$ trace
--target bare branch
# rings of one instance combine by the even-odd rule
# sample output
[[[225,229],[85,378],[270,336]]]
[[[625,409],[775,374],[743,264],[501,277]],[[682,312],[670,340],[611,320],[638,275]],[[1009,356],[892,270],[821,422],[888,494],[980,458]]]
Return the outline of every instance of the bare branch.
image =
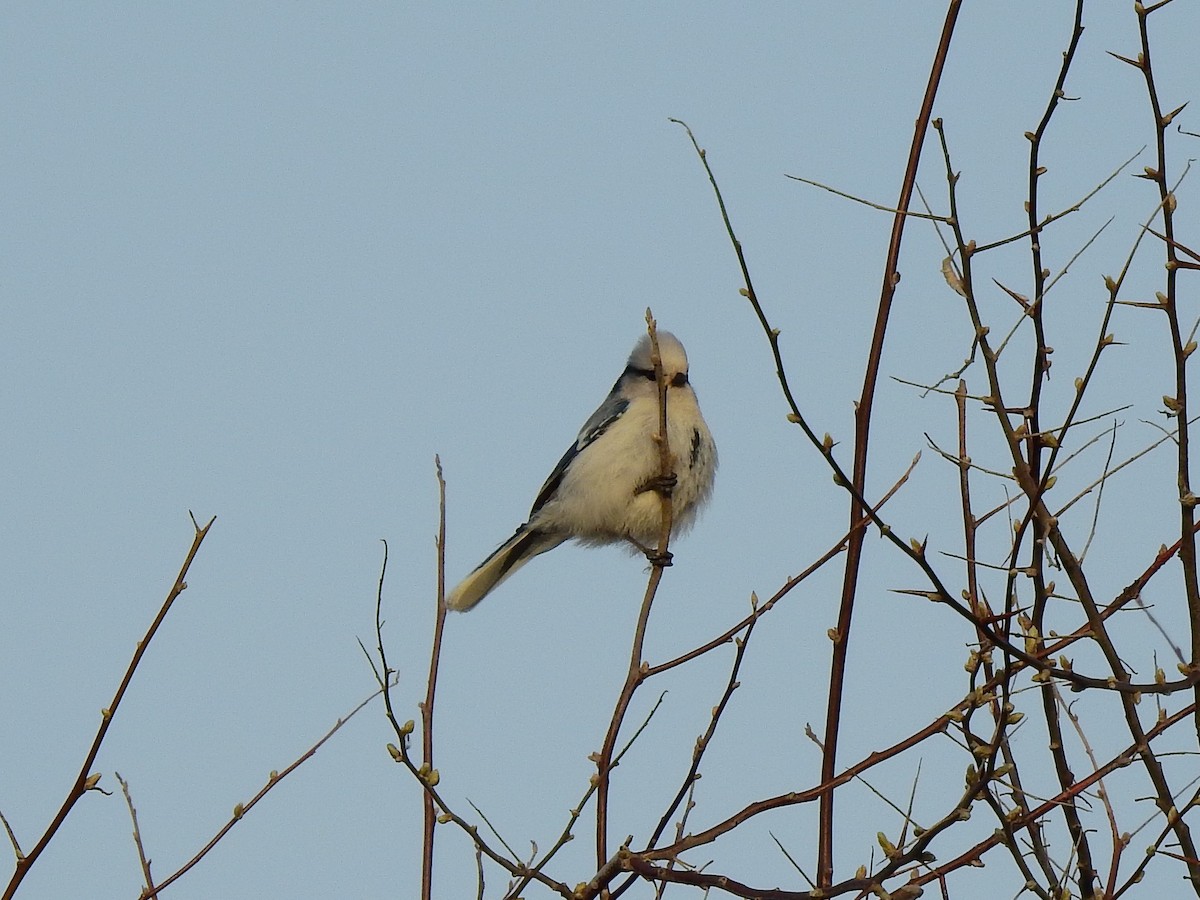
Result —
[[[187,588],[186,575],[214,521],[214,517],[201,527],[193,515],[194,537],[178,574],[157,614],[143,637],[138,643],[132,658],[109,705],[101,711],[101,721],[91,745],[64,802],[36,844],[26,855],[18,856],[13,876],[3,895],[3,900],[11,900],[25,876],[57,833],[80,798],[89,790],[95,789],[100,776],[91,770],[120,704],[150,644],[177,598]]]

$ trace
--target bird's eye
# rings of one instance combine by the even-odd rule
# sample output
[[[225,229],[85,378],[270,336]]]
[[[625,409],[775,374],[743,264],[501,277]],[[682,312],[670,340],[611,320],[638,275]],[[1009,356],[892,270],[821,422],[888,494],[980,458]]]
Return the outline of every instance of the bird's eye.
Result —
[[[633,369],[632,371],[643,378],[650,381],[655,381],[655,373],[653,369]]]
[[[686,372],[679,372],[674,375],[671,380],[671,385],[675,387],[680,387],[687,384],[688,380],[688,376]]]

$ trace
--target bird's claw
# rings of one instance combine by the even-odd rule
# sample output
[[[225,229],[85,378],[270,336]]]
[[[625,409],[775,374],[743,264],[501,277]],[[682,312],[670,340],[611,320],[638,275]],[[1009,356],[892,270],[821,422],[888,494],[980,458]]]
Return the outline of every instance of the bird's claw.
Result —
[[[662,568],[673,566],[673,554],[668,551],[660,554],[656,551],[652,550],[646,552],[646,556],[651,565],[655,567]]]
[[[651,491],[657,492],[661,495],[669,497],[677,484],[678,478],[675,473],[669,473],[666,475],[660,475],[654,476],[646,480],[642,485],[638,487],[635,493],[639,494]]]
[[[627,540],[643,553],[651,565],[663,568],[672,566],[673,554],[668,551],[659,554],[656,548],[647,546],[643,544],[631,536],[627,536]]]

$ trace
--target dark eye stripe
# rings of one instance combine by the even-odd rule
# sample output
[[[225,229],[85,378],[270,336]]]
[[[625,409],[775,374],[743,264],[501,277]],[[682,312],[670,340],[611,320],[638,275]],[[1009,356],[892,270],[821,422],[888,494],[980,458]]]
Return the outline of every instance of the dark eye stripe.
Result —
[[[644,369],[636,368],[631,366],[626,369],[628,374],[636,375],[650,381],[655,381],[655,374],[653,369]],[[669,379],[669,384],[676,387],[682,386],[688,383],[688,376],[686,372],[681,372],[674,375]]]

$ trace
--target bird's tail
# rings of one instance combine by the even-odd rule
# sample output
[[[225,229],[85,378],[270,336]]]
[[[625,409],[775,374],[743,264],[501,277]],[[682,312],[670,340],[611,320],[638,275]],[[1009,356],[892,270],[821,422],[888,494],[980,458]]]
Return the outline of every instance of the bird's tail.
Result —
[[[463,611],[471,609],[504,580],[532,558],[556,547],[567,539],[567,535],[536,530],[527,530],[523,525],[512,537],[498,548],[446,596],[446,607],[452,610]]]

